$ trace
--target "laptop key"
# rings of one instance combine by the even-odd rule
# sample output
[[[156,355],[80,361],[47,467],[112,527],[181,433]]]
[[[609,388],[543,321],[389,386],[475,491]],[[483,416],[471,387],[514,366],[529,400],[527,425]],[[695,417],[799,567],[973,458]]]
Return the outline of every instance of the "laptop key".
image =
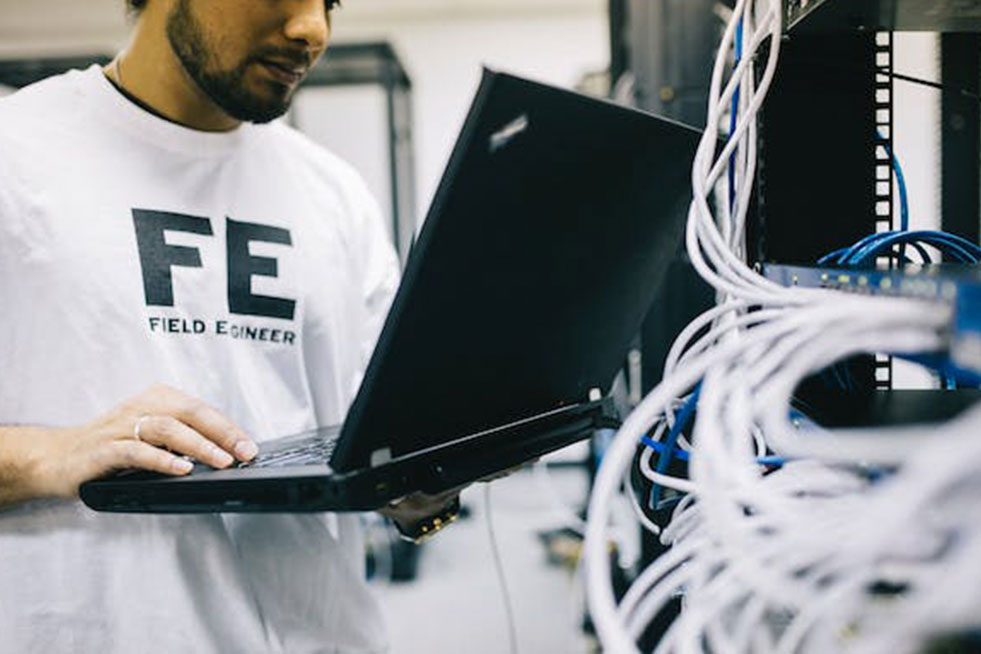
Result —
[[[308,441],[291,447],[259,453],[252,461],[238,464],[239,468],[259,468],[326,464],[329,460],[336,445],[337,439],[312,438]]]

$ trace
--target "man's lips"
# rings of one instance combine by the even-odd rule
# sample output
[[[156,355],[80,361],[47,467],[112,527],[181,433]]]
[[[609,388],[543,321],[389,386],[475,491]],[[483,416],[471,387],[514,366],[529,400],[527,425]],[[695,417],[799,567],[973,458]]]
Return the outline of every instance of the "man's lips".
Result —
[[[282,83],[291,85],[299,82],[305,76],[307,69],[306,65],[287,62],[282,62],[266,59],[261,59],[257,61],[273,78]]]

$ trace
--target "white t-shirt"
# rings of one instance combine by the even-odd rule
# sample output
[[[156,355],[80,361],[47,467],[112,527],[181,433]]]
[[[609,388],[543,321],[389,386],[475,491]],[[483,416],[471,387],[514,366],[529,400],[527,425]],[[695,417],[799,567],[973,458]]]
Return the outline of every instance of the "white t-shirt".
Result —
[[[397,282],[398,268],[377,208],[360,177],[347,165],[285,125],[244,125],[229,133],[203,133],[172,124],[139,108],[114,89],[97,66],[40,82],[0,101],[0,425],[81,425],[154,383],[166,383],[213,404],[261,440],[340,422],[355,392]],[[386,640],[378,609],[365,585],[361,536],[356,516],[308,515],[153,516],[96,514],[75,501],[36,501],[0,511],[0,653],[101,652],[341,653],[386,651]]]

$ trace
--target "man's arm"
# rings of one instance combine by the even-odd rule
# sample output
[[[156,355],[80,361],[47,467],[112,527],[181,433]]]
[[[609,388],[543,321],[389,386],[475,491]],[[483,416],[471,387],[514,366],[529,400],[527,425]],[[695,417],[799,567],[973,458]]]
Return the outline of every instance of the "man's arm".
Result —
[[[87,424],[71,428],[0,427],[0,507],[41,498],[74,498],[82,483],[120,469],[138,468],[174,475],[188,474],[193,466],[181,455],[187,455],[216,468],[226,468],[236,460],[247,461],[255,456],[258,448],[242,429],[215,409],[170,387],[154,386]]]
[[[0,507],[10,505],[44,496],[39,488],[39,459],[36,448],[24,447],[27,442],[38,442],[51,437],[50,430],[28,427],[16,428],[0,428]]]

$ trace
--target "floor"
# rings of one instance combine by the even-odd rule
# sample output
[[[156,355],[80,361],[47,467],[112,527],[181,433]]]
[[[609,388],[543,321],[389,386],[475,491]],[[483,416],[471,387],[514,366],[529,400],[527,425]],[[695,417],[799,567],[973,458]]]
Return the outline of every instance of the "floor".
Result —
[[[373,582],[388,622],[393,654],[439,654],[446,652],[476,654],[509,654],[509,636],[504,602],[494,565],[487,524],[486,484],[479,484],[465,491],[463,501],[473,511],[470,517],[455,524],[424,546],[417,581],[400,584]],[[578,469],[560,468],[547,471],[527,469],[490,485],[491,515],[514,611],[517,649],[521,654],[582,653],[594,651],[579,629],[583,613],[582,587],[573,570],[549,564],[538,532],[574,523],[574,512],[585,496],[585,473]]]

